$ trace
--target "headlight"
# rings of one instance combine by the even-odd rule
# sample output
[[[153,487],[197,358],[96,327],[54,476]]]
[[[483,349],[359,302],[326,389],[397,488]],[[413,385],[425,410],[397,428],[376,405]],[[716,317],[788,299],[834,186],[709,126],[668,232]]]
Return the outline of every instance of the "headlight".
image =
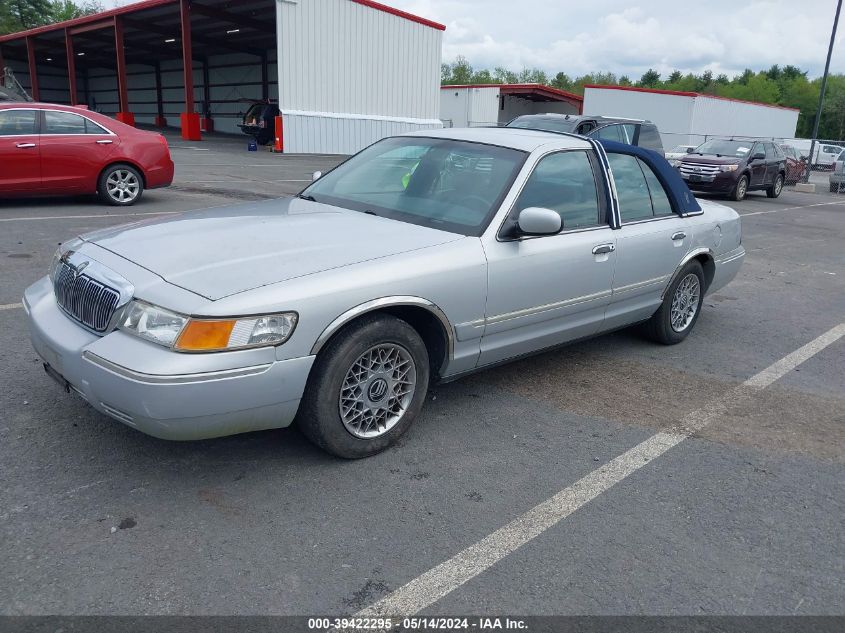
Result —
[[[141,301],[134,301],[128,307],[120,325],[121,329],[131,332],[141,337],[156,343],[167,346],[172,346],[188,321],[187,317]]]
[[[718,169],[722,172],[732,172],[737,170],[738,169],[738,165],[734,164],[730,164],[726,165],[720,165]]]
[[[210,352],[279,345],[287,341],[296,327],[298,316],[293,312],[236,319],[204,319],[187,317],[141,301],[134,301],[128,308],[122,321],[121,329],[182,352]]]

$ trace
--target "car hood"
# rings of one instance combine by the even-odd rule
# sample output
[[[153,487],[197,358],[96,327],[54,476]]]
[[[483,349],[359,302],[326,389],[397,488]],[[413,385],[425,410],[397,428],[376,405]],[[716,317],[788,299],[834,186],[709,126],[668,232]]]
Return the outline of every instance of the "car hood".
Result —
[[[262,286],[327,270],[462,239],[460,235],[298,199],[280,199],[221,208],[190,212],[99,231],[82,236],[82,238],[145,268],[172,284],[213,300]]]
[[[708,155],[702,155],[695,154],[691,155],[685,155],[681,162],[695,164],[738,164],[742,162],[742,159],[735,157]]]

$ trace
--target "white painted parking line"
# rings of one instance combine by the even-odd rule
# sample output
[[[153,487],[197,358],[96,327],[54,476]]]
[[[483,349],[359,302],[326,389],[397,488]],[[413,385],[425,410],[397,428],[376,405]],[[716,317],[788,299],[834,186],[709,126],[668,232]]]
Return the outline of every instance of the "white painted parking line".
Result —
[[[836,205],[845,205],[845,201],[835,201],[831,202],[819,203],[808,205],[797,206],[766,210],[747,213],[740,213],[741,217],[745,217],[793,210],[804,209],[816,207]]]
[[[415,614],[447,595],[576,511],[653,460],[659,457],[725,413],[731,405],[748,399],[845,335],[844,322],[768,367],[704,407],[685,416],[673,432],[659,432],[538,505],[500,529],[431,569],[368,607],[356,613],[356,617],[379,616],[409,616]]]
[[[122,214],[103,214],[81,215],[46,216],[26,217],[0,218],[0,222],[28,221],[49,220],[83,219],[104,218],[136,217],[145,216],[168,215],[181,213],[177,211],[163,211],[159,212],[130,213]]]
[[[23,304],[21,303],[17,303],[13,304],[10,304],[0,305],[0,311],[19,309],[23,308]]]

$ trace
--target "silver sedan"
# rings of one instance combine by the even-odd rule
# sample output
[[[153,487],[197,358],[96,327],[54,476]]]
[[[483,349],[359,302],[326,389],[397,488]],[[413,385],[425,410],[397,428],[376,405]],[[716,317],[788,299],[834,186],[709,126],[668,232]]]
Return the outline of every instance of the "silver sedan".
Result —
[[[428,131],[381,140],[315,181],[296,198],[199,211],[91,233],[63,244],[45,277],[26,290],[24,301],[34,345],[48,374],[99,411],[140,431],[166,439],[191,440],[286,426],[296,421],[306,436],[332,454],[349,458],[370,456],[395,442],[420,414],[429,385],[562,344],[634,324],[658,343],[675,344],[689,335],[699,317],[704,296],[733,280],[744,258],[739,217],[731,208],[694,198],[662,157],[641,149],[530,129],[476,129]]]

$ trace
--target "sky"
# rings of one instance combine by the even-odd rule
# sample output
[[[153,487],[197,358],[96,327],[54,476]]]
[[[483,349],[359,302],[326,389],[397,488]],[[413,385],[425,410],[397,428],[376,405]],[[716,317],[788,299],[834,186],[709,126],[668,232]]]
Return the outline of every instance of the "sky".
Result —
[[[445,24],[443,61],[451,61],[461,54],[476,68],[492,68],[499,66],[518,71],[524,68],[539,68],[553,75],[561,70],[571,76],[605,70],[637,79],[651,67],[665,76],[673,70],[737,74],[746,68],[767,69],[773,64],[798,66],[814,77],[822,74],[837,0],[769,0],[763,1],[709,0],[693,3],[686,0],[433,0],[381,0],[387,4]],[[845,25],[841,23],[830,70],[845,74]],[[114,6],[130,4],[128,0],[106,0]]]

